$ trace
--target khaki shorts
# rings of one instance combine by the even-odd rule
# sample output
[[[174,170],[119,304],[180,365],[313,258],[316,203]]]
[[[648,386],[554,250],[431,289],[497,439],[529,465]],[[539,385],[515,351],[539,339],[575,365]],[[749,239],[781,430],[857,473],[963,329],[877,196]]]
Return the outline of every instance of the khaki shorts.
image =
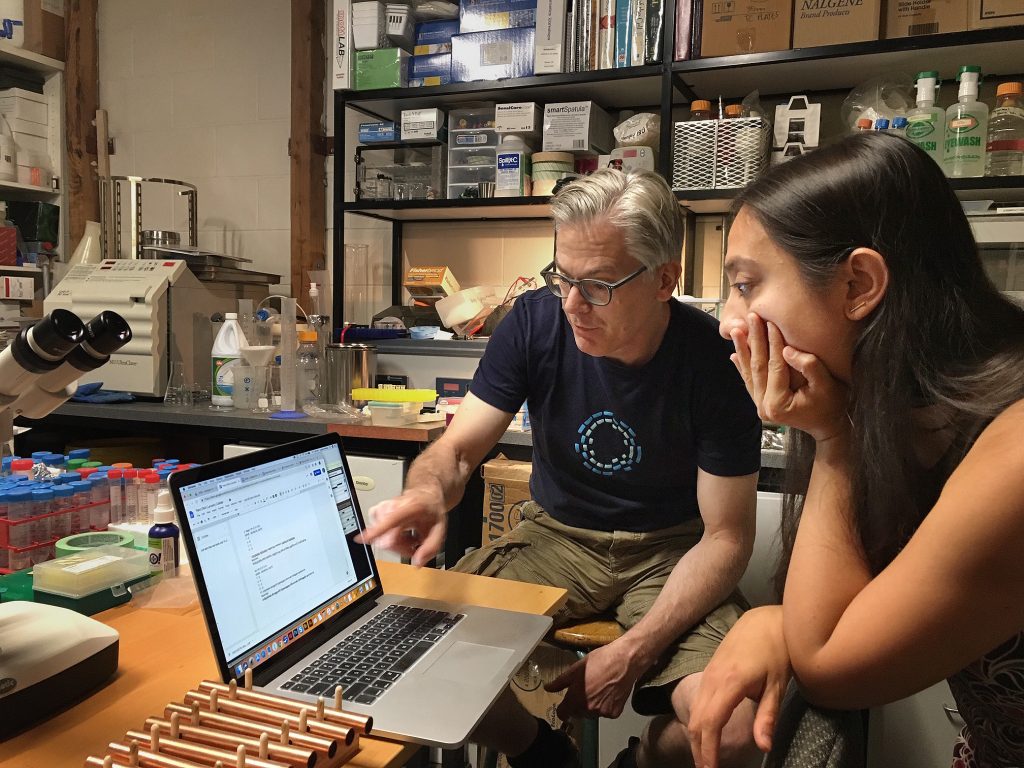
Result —
[[[646,533],[593,531],[564,525],[546,514],[537,503],[530,501],[523,506],[523,521],[506,535],[463,557],[454,568],[458,571],[565,588],[568,592],[568,602],[554,615],[555,627],[599,616],[611,616],[626,629],[631,628],[648,612],[680,558],[702,538],[703,522],[699,519],[666,529]],[[738,591],[697,624],[687,629],[640,680],[633,695],[633,706],[641,715],[671,711],[670,694],[676,683],[685,676],[703,670],[727,632],[749,606]]]

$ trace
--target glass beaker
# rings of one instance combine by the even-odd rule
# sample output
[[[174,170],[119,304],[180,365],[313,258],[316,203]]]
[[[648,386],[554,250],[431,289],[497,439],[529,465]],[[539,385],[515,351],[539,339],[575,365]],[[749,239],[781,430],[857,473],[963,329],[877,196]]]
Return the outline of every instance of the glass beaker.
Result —
[[[164,397],[164,404],[171,406],[193,406],[193,397],[191,387],[186,384],[185,380],[184,365],[183,361],[172,361],[169,366],[168,381]]]
[[[364,243],[345,244],[344,303],[346,316],[340,319],[346,322],[366,325],[370,322],[369,309],[369,291],[371,284],[371,279],[368,254],[368,245]]]

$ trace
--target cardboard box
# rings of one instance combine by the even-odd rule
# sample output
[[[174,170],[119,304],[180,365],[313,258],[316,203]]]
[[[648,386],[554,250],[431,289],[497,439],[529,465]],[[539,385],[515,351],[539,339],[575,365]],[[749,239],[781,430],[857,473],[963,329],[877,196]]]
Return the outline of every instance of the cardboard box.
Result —
[[[836,2],[832,0],[795,0],[792,47],[799,48],[878,40],[880,34],[881,0],[861,0],[853,2]]]
[[[535,31],[533,27],[520,27],[460,34],[452,38],[452,82],[470,82],[478,80],[492,80],[533,76]]]
[[[614,145],[611,119],[607,113],[596,104],[589,101],[547,104],[545,107],[543,133],[543,151],[566,151],[607,153]]]
[[[460,0],[459,5],[459,34],[474,32],[522,27],[534,28],[536,20],[537,0]]]
[[[550,73],[560,73],[564,71],[564,60],[563,47],[565,40],[566,7],[565,0],[537,0],[534,70],[535,74]]]
[[[32,300],[34,297],[34,280],[30,277],[18,277],[2,276],[0,279],[0,299]]]
[[[791,25],[793,13],[793,0],[711,0],[704,5],[702,17],[700,55],[705,57],[764,52],[789,49],[791,44]]]
[[[0,89],[0,112],[9,120],[24,120],[46,126],[48,125],[48,105],[44,95],[17,88]]]
[[[24,48],[39,54],[63,61],[65,57],[65,21],[64,0],[24,0]]]
[[[963,0],[886,0],[886,10],[883,31],[884,38],[889,39],[920,35],[963,31],[967,29],[968,13],[968,3]]]
[[[970,0],[968,23],[968,28],[972,30],[1007,26],[1024,25],[1024,4],[1019,0]]]
[[[452,274],[449,268],[445,266],[435,267],[411,267],[407,272],[403,285],[410,294],[418,301],[435,301],[446,297],[461,290],[459,284]]]
[[[440,53],[451,53],[451,38],[460,32],[458,19],[441,19],[417,23],[416,28],[414,55],[426,55]]]
[[[531,462],[511,460],[500,454],[497,458],[487,462],[480,468],[484,483],[482,532],[481,539],[483,544],[496,540],[517,526],[522,520],[522,505],[531,499],[531,494],[529,484],[532,466]]]
[[[333,90],[346,90],[354,87],[353,64],[352,15],[352,0],[333,0],[332,13],[328,26],[328,56],[331,62],[331,82]]]
[[[543,114],[539,105],[532,102],[516,102],[518,103],[495,104],[495,131],[500,134],[511,133],[527,136],[532,135],[540,136],[543,128]]]
[[[403,110],[401,114],[401,126],[400,133],[401,141],[420,140],[436,140],[444,137],[445,112],[436,108],[421,109]]]
[[[394,122],[388,121],[381,122],[365,122],[359,124],[358,135],[358,141],[361,143],[371,143],[392,142],[396,141],[397,137],[396,126]]]
[[[414,55],[410,60],[409,87],[417,87],[439,85],[451,83],[451,53],[439,53],[427,55]]]
[[[355,52],[355,90],[368,90],[385,88],[408,87],[408,71],[409,53],[400,48],[387,48]]]

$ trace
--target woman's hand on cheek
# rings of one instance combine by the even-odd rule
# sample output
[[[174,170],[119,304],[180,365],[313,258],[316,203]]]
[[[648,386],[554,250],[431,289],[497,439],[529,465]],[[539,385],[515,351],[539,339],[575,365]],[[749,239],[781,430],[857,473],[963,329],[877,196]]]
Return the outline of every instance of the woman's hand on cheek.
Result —
[[[747,319],[747,333],[735,328],[732,337],[736,351],[731,358],[739,371],[762,420],[806,431],[819,443],[844,431],[846,427],[847,392],[845,386],[836,380],[816,356],[787,345],[778,327],[752,313]]]

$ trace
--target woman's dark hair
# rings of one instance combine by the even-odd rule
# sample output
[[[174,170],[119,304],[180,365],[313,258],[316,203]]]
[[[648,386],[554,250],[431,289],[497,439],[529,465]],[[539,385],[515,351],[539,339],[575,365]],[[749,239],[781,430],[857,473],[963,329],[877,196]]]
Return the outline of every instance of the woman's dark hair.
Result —
[[[898,136],[872,133],[853,136],[783,164],[746,189],[732,207],[751,212],[777,246],[794,256],[808,285],[823,285],[856,247],[870,247],[884,256],[890,274],[886,295],[865,322],[855,346],[849,412],[852,425],[852,483],[855,525],[871,570],[877,574],[897,555],[937,500],[942,486],[987,423],[1024,394],[1024,310],[1003,296],[985,275],[966,215],[938,165],[919,148]],[[813,460],[814,441],[795,429],[790,440],[782,526],[782,553],[775,585],[781,593]],[[952,444],[937,466],[924,467],[914,454],[915,409],[930,405],[928,422],[952,435]]]

